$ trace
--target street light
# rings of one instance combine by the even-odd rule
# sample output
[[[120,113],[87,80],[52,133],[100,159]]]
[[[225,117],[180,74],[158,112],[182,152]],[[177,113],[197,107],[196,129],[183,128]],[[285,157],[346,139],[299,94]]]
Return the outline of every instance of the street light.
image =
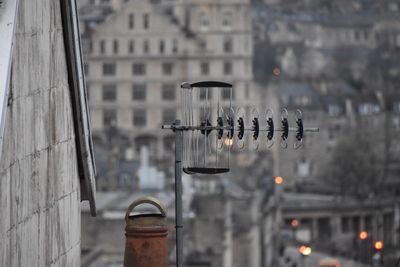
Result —
[[[374,247],[377,253],[378,252],[379,252],[383,249],[384,245],[382,241],[379,240],[374,243]]]
[[[284,180],[281,176],[276,176],[275,179],[275,184],[279,185],[283,184]]]
[[[382,241],[378,240],[374,242],[374,248],[375,252],[372,258],[372,266],[375,267],[379,267],[383,266],[383,258],[382,251],[384,247],[384,245]]]
[[[281,72],[280,68],[276,67],[275,67],[272,72],[274,76],[278,76],[282,73]]]
[[[301,267],[306,267],[305,260],[305,258],[311,255],[312,251],[311,247],[305,245],[301,245],[303,246],[300,246],[298,251],[299,251],[301,257],[300,258],[301,263]]]
[[[230,146],[229,147],[233,145],[233,139],[227,138],[224,139],[224,143],[226,146]]]
[[[301,247],[300,245],[299,251],[302,256],[307,256],[311,255],[312,251],[311,247],[303,245]]]
[[[359,239],[362,240],[366,240],[368,237],[368,232],[366,231],[361,231],[359,234]]]
[[[293,219],[291,222],[291,226],[294,227],[298,227],[299,225],[299,221],[297,219]]]

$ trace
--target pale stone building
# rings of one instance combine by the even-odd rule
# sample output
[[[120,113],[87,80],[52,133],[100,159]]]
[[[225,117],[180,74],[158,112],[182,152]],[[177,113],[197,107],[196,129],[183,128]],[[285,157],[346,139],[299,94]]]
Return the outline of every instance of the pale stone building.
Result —
[[[237,105],[245,107],[252,103],[254,93],[251,89],[252,75],[252,49],[251,26],[249,1],[225,0],[219,1],[149,1],[130,0],[112,4],[114,12],[92,28],[90,18],[85,25],[86,31],[84,38],[86,73],[88,84],[92,124],[95,134],[101,138],[109,127],[115,127],[126,136],[133,148],[137,151],[144,145],[149,146],[151,157],[159,159],[165,157],[167,151],[172,149],[173,139],[172,132],[161,131],[161,125],[171,123],[180,116],[180,84],[185,81],[220,80],[234,84],[234,99]],[[221,99],[226,101],[227,96],[222,93]]]

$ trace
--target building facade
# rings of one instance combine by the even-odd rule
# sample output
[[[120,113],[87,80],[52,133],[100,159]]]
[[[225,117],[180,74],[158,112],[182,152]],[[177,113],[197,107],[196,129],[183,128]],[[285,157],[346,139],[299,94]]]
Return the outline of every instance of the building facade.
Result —
[[[148,146],[152,157],[158,159],[163,158],[172,149],[173,139],[172,133],[161,131],[161,125],[171,123],[180,116],[180,84],[185,81],[192,82],[202,80],[221,80],[232,83],[234,87],[234,96],[236,104],[245,107],[252,103],[253,93],[251,89],[252,73],[252,54],[251,23],[249,15],[249,1],[220,1],[140,1],[132,0],[122,2],[113,6],[114,11],[101,22],[92,27],[93,22],[88,15],[84,16],[85,28],[84,38],[86,73],[89,91],[89,99],[94,132],[99,138],[112,126],[124,133],[133,149],[139,151],[141,146]],[[222,100],[227,99],[227,95],[220,95]]]

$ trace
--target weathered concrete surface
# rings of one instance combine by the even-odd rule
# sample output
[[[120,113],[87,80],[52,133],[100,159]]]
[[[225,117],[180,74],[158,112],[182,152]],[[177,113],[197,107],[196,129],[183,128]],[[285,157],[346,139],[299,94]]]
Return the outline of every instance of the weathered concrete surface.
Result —
[[[11,98],[6,117],[5,136],[0,167],[0,266],[80,266],[80,195],[74,134],[63,40],[59,1],[49,0],[20,0],[15,35],[11,84]]]

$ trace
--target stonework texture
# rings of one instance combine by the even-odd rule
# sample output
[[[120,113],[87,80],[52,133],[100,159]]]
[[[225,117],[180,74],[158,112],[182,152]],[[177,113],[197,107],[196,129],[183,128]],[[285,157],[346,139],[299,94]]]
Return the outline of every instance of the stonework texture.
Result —
[[[0,266],[39,266],[80,266],[80,194],[73,122],[68,81],[59,1],[47,0],[20,0],[17,15],[12,62],[11,95],[7,112],[4,143],[0,165]]]

